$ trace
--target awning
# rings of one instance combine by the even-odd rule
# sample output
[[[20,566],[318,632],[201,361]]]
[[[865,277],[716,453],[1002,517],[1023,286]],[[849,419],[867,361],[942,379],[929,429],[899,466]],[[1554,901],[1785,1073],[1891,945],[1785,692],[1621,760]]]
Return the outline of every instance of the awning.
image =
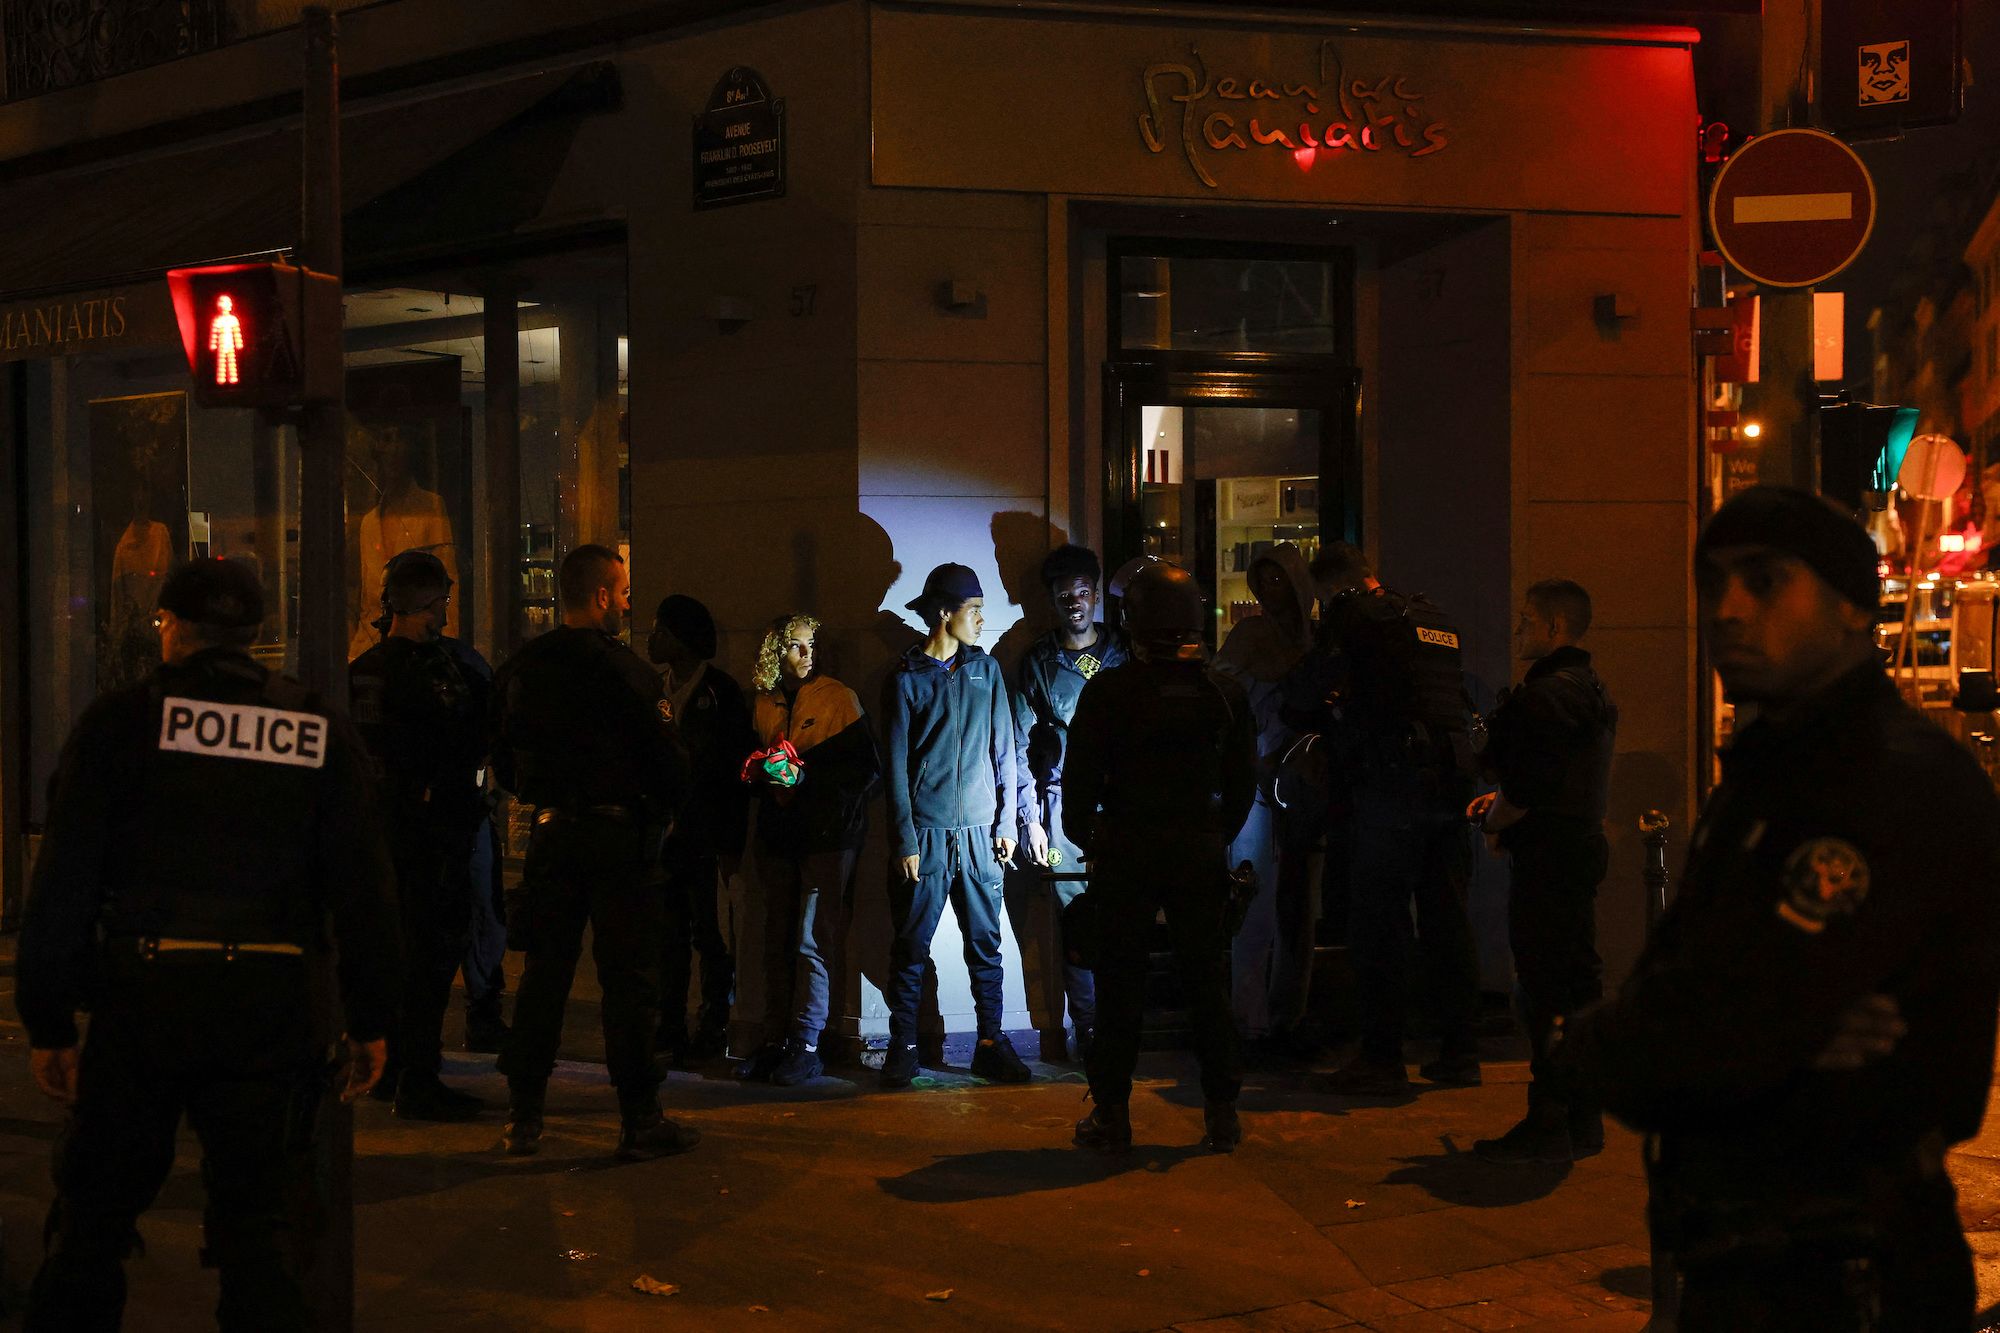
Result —
[[[154,276],[168,268],[295,247],[300,236],[301,130],[295,120],[262,133],[74,172],[54,173],[0,186],[0,209],[10,221],[0,239],[0,299]],[[555,97],[580,71],[565,68],[391,107],[359,109],[342,116],[343,209],[350,214]]]

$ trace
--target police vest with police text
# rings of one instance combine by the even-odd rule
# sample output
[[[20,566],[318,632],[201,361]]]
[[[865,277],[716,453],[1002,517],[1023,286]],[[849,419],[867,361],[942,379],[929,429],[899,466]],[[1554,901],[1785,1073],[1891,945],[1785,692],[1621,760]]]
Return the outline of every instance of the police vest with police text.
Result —
[[[1464,685],[1461,644],[1456,624],[1428,598],[1380,590],[1345,594],[1340,600],[1346,630],[1340,647],[1349,660],[1342,705],[1346,719],[1375,744],[1415,742],[1421,762],[1462,770],[1469,767],[1469,715]]]

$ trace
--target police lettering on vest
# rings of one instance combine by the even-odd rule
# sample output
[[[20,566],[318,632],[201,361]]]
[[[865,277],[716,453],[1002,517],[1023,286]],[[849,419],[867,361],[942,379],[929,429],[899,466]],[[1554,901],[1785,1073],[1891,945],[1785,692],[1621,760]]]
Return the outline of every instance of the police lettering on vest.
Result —
[[[164,698],[158,746],[159,750],[321,769],[325,759],[326,719],[317,714],[175,697]]]

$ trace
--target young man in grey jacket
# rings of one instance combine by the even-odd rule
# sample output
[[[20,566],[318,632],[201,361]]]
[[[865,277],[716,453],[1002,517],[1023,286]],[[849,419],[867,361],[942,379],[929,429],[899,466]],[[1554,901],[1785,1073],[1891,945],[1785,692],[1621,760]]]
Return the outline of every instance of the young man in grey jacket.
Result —
[[[886,998],[890,1013],[890,1042],[880,1078],[885,1088],[907,1087],[917,1072],[917,1010],[931,945],[946,902],[951,902],[964,937],[964,958],[971,981],[979,1038],[972,1064],[973,1074],[1001,1082],[1027,1082],[1032,1076],[1003,1031],[1001,936],[1003,867],[1015,854],[1018,784],[1013,719],[1001,668],[976,645],[983,630],[983,593],[975,573],[963,565],[947,563],[931,571],[921,595],[907,606],[923,619],[928,638],[905,654],[891,679],[887,715],[887,793],[891,847],[890,898],[894,935]]]

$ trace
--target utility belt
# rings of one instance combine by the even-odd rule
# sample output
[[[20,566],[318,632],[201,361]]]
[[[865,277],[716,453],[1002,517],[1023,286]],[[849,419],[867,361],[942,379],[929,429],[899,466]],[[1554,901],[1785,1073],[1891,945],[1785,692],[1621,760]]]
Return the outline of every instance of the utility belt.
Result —
[[[241,958],[303,958],[307,952],[302,946],[290,942],[229,941],[160,936],[112,936],[105,941],[107,948],[129,953],[145,961],[156,961],[164,958],[185,957],[191,960],[213,959],[229,963]]]

